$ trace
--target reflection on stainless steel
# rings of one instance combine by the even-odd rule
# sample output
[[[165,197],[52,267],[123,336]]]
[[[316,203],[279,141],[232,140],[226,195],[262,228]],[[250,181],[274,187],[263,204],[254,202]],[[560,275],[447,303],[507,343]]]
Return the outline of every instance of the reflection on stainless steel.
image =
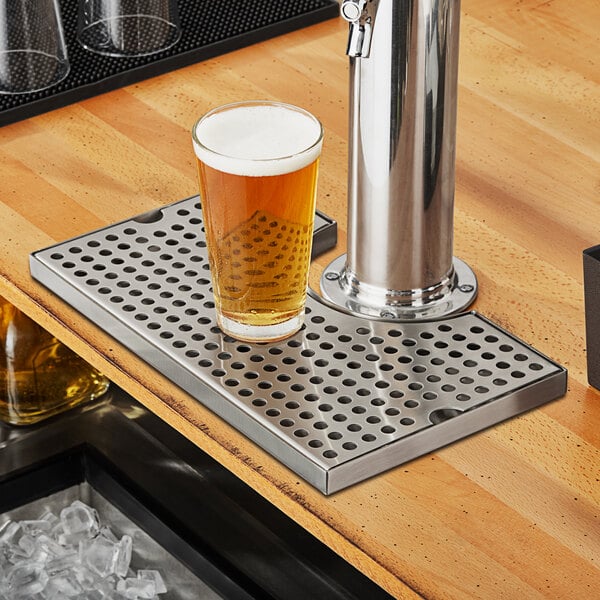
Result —
[[[453,224],[458,52],[460,0],[344,0],[341,13],[350,23],[350,134],[348,198],[348,254],[326,270],[321,283],[323,294],[334,303],[360,314],[408,320],[440,317],[466,308],[475,298],[477,283],[471,268],[453,257]]]

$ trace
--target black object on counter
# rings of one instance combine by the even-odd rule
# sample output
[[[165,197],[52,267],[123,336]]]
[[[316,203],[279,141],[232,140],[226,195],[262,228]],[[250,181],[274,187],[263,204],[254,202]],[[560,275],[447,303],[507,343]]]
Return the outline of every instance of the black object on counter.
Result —
[[[32,94],[0,95],[0,126],[21,120],[183,67],[280,35],[338,16],[340,8],[335,0],[231,0],[216,2],[209,0],[179,0],[181,39],[170,49],[150,56],[129,58],[103,56],[84,49],[77,40],[77,22],[78,0],[60,0],[61,12],[71,70],[68,76],[56,86]]]
[[[586,337],[587,347],[587,368],[589,384],[600,389],[600,244],[584,250],[583,255],[584,288]]]

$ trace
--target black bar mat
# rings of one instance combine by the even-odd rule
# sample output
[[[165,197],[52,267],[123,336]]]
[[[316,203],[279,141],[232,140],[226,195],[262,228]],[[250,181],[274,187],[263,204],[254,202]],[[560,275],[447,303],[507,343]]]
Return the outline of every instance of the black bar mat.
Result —
[[[30,94],[0,95],[0,126],[27,118],[179,68],[332,18],[340,14],[336,0],[179,0],[179,6],[182,34],[178,43],[170,49],[154,55],[136,58],[119,58],[104,56],[85,50],[77,41],[77,13],[79,0],[61,0],[60,4],[71,69],[69,74],[62,82],[48,89]]]

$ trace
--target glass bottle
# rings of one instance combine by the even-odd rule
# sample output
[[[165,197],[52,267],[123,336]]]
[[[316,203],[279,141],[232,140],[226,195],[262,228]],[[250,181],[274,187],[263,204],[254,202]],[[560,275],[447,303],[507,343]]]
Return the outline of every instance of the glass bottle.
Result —
[[[0,420],[13,425],[29,425],[98,397],[108,389],[109,382],[103,375],[10,303],[0,296]]]

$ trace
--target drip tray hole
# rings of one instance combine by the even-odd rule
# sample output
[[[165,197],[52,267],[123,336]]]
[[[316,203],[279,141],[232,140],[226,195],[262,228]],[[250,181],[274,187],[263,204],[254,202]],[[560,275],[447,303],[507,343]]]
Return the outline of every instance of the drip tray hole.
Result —
[[[145,224],[154,223],[159,221],[164,217],[162,209],[154,209],[138,216],[132,219],[133,221],[141,224]]]
[[[448,408],[438,409],[434,411],[429,415],[429,419],[432,424],[437,424],[455,417],[465,412],[461,410]]]

